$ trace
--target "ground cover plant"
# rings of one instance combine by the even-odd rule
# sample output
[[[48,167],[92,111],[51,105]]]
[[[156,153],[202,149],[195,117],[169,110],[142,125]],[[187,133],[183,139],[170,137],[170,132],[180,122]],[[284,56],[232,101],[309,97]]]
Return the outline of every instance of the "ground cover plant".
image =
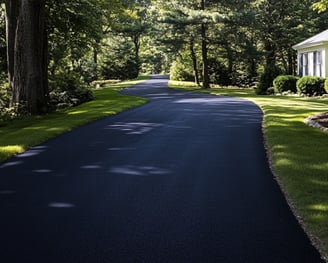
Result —
[[[328,182],[328,173],[327,144],[328,134],[320,130],[308,126],[304,123],[304,119],[308,116],[328,111],[328,97],[314,98],[275,96],[261,96],[255,95],[253,89],[223,88],[213,88],[208,91],[201,90],[191,83],[185,82],[175,82],[171,81],[170,86],[177,89],[187,89],[195,91],[207,92],[222,96],[231,96],[243,98],[253,101],[260,106],[264,114],[264,119],[263,128],[273,171],[298,219],[302,224],[306,231],[323,254],[327,260],[328,250],[328,196],[327,192]]]
[[[127,96],[118,93],[119,90],[135,84],[148,77],[142,77],[138,80],[134,81],[130,81],[109,85],[94,91],[94,100],[80,105],[76,107],[61,110],[47,115],[39,116],[32,116],[5,122],[0,122],[0,162],[11,156],[24,151],[28,148],[64,133],[82,125],[101,118],[118,113],[124,110],[141,105],[147,101],[146,99]]]

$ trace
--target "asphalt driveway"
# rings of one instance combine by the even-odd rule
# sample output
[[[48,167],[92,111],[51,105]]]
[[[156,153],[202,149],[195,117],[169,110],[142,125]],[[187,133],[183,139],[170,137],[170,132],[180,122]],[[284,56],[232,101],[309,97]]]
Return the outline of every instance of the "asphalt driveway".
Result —
[[[261,110],[251,102],[239,99],[175,91],[167,88],[167,79],[158,77],[123,91],[127,94],[148,97],[152,101],[141,107],[89,124],[32,149],[0,164],[0,263],[40,262],[45,263],[62,263],[171,262],[187,262],[294,263],[311,263],[322,262],[319,255],[295,219],[270,171],[265,152],[261,127],[262,117]]]

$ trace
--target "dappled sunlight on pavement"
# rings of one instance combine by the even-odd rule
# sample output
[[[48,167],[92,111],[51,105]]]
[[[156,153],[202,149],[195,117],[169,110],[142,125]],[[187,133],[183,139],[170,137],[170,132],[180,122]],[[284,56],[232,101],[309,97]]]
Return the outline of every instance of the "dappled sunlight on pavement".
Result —
[[[320,255],[312,246],[290,210],[269,168],[263,142],[261,110],[251,102],[239,99],[171,90],[167,88],[167,77],[155,76],[151,80],[122,91],[120,93],[149,98],[150,102],[140,107],[94,122],[35,147],[0,164],[0,201],[1,207],[0,242],[1,246],[0,263],[33,262],[59,263],[78,262],[83,263],[132,262],[227,263],[320,262]],[[325,207],[319,207],[314,205],[308,209],[313,209],[317,217],[327,212]]]

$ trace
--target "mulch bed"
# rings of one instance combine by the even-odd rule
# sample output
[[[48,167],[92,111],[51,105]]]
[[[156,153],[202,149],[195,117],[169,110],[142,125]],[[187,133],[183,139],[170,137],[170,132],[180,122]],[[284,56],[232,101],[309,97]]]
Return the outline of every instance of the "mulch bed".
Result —
[[[318,123],[319,124],[324,127],[328,128],[328,112],[324,113],[317,115],[311,117],[311,120]]]
[[[305,123],[312,127],[321,129],[328,132],[328,112],[324,113],[322,113],[317,115],[311,116],[305,119]]]

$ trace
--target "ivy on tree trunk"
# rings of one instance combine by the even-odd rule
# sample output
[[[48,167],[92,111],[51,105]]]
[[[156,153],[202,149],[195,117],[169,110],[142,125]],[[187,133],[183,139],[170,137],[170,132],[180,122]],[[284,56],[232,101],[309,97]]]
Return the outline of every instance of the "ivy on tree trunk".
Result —
[[[24,106],[24,110],[31,114],[38,114],[46,112],[49,98],[47,69],[48,67],[48,43],[46,29],[46,19],[45,0],[5,0],[6,9],[7,33],[7,41],[8,69],[10,86],[12,90],[12,105],[19,105]]]

